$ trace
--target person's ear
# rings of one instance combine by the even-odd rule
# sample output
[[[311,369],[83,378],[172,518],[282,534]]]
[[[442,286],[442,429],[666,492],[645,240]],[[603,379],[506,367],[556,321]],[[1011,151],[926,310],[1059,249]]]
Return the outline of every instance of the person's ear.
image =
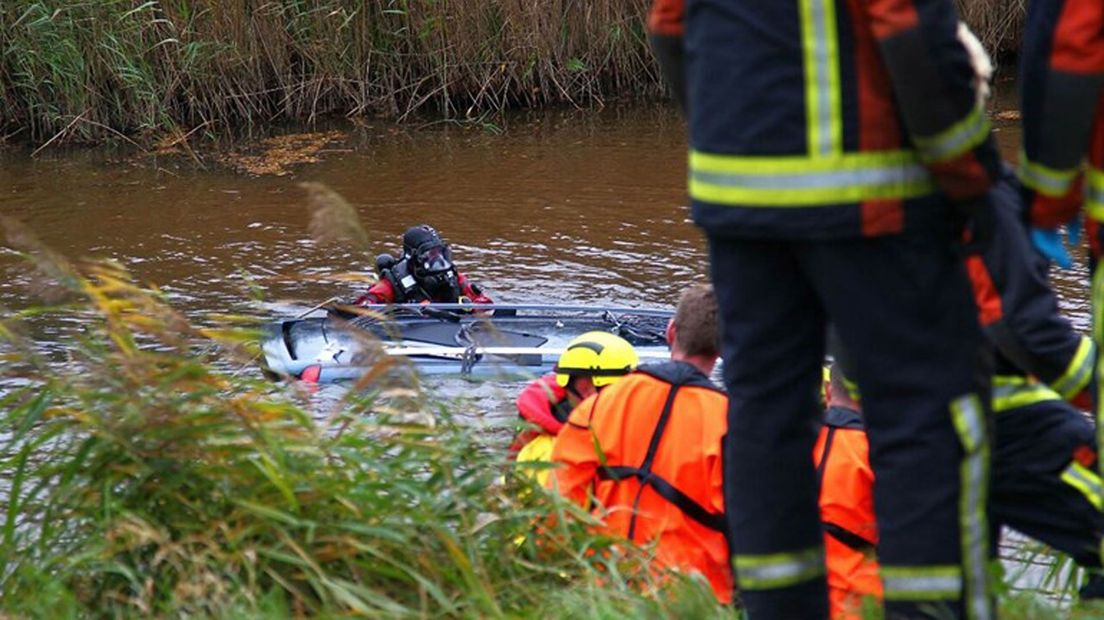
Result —
[[[673,346],[676,338],[677,330],[673,318],[668,321],[665,336],[669,347]]]

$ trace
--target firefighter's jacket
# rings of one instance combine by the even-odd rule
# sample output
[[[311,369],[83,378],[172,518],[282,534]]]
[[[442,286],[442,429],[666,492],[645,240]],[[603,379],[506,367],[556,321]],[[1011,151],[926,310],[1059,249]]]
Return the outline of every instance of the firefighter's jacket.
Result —
[[[975,74],[966,49],[957,38],[958,19],[952,0],[800,0],[763,2],[759,0],[695,0],[684,15],[683,0],[655,0],[649,22],[652,33],[668,36],[683,30],[690,130],[689,185],[694,220],[712,234],[764,238],[840,238],[898,233],[914,222],[949,218],[948,201],[965,205],[982,198],[1001,167],[986,113],[974,87]]]
[[[1035,225],[1050,228],[1067,221],[1076,214],[1083,200],[1089,217],[1098,222],[1104,221],[1104,47],[1104,7],[1099,0],[1032,0],[1028,5],[1021,59],[1021,97],[1023,128],[1023,152],[1020,158],[1019,176],[1031,191],[1030,219]],[[1082,173],[1086,158],[1089,167]]]
[[[719,601],[732,601],[733,585],[724,530],[721,442],[727,427],[727,397],[693,366],[681,361],[643,366],[584,401],[574,410],[553,444],[552,461],[560,466],[554,469],[551,482],[560,493],[581,506],[589,506],[604,520],[606,532],[643,544],[655,544],[657,561],[663,566],[701,573],[710,583]]]

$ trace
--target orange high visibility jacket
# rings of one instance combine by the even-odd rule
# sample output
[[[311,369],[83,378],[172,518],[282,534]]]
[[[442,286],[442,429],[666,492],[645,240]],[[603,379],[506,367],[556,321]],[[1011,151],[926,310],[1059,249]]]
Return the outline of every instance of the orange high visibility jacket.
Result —
[[[853,410],[840,407],[828,408],[813,454],[820,483],[820,510],[825,533],[826,560],[832,620],[860,620],[863,597],[881,599],[882,591],[874,549],[878,539],[873,502],[874,475],[869,463],[869,446],[860,414]]]
[[[724,531],[721,442],[727,427],[727,397],[696,368],[682,361],[644,366],[578,405],[555,440],[551,459],[562,466],[553,470],[552,483],[564,496],[582,506],[593,505],[595,513],[604,517],[604,531],[643,544],[656,543],[656,559],[666,567],[699,572],[710,581],[717,599],[726,604],[733,599],[733,579],[728,560],[729,553]]]

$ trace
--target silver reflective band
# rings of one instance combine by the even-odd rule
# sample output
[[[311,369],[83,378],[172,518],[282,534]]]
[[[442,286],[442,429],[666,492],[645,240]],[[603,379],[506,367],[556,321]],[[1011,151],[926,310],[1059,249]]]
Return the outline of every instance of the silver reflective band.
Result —
[[[1062,472],[1062,480],[1078,489],[1098,510],[1104,509],[1104,487],[1100,478],[1087,469],[1074,462]]]
[[[826,6],[827,0],[811,0],[810,5],[814,35],[814,49],[817,96],[816,100],[817,128],[818,143],[815,147],[817,153],[827,156],[832,154],[836,148],[833,139],[833,117],[831,107],[832,85],[830,77],[830,64]]]
[[[1045,194],[1054,197],[1061,196],[1068,192],[1077,173],[1077,169],[1058,171],[1030,161],[1024,151],[1020,150],[1020,164],[1017,169],[1017,174],[1023,183],[1029,187],[1036,189]]]
[[[936,594],[945,595],[945,598],[956,598],[961,591],[962,587],[962,580],[959,575],[927,576],[894,576],[883,574],[882,578],[885,591],[888,597],[897,598],[928,594]]]
[[[1095,357],[1095,347],[1090,338],[1083,336],[1073,362],[1077,364],[1072,373],[1067,371],[1067,375],[1057,381],[1052,387],[1064,398],[1071,398],[1087,386],[1091,378]]]
[[[819,547],[800,552],[756,556],[736,555],[733,560],[741,587],[748,589],[761,589],[787,587],[822,576],[825,572],[824,549]]]
[[[711,172],[696,170],[691,171],[691,178],[696,181],[723,186],[765,190],[824,189],[844,188],[855,186],[881,186],[929,181],[930,175],[926,168],[918,164],[851,170],[772,174],[768,172],[757,173]]]
[[[984,511],[986,488],[986,460],[988,456],[987,451],[979,451],[967,457],[963,494],[963,505],[966,542],[963,551],[966,556],[967,577],[970,583],[967,589],[969,617],[977,619],[989,618],[991,613],[987,590],[988,586],[986,566],[988,524]]]
[[[950,406],[955,419],[955,425],[966,452],[971,453],[976,451],[986,443],[986,432],[983,415],[980,406],[980,401],[975,395],[968,395],[957,398]]]
[[[982,108],[976,108],[964,119],[964,123],[951,129],[951,133],[945,136],[927,137],[916,140],[917,147],[924,159],[930,161],[937,161],[957,155],[968,150],[978,141],[978,137],[988,131],[989,123],[987,115]]]

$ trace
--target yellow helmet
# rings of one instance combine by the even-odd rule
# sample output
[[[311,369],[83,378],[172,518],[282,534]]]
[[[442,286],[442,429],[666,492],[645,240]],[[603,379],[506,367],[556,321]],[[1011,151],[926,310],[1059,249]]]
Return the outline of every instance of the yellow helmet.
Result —
[[[611,333],[600,331],[593,331],[582,334],[571,341],[561,355],[554,369],[557,383],[565,388],[573,376],[589,376],[596,388],[610,384],[636,368],[639,358],[632,345],[624,339]]]

